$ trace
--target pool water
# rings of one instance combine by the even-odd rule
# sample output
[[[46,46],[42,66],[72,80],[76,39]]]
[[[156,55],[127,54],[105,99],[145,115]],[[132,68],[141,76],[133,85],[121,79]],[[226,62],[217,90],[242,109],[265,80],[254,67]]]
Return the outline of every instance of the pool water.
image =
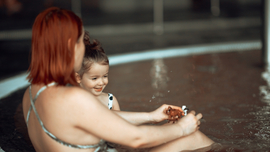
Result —
[[[203,114],[204,119],[201,125],[200,130],[216,142],[224,146],[217,146],[214,151],[270,151],[270,98],[266,99],[267,94],[262,92],[262,88],[266,87],[267,93],[270,91],[269,85],[263,76],[267,73],[266,69],[261,66],[261,57],[260,50],[253,51],[226,53],[199,55],[153,60],[114,66],[110,68],[110,72],[109,83],[105,91],[113,93],[117,97],[122,109],[130,111],[151,111],[163,104],[171,104],[180,106],[187,105],[190,109]]]
[[[104,92],[113,93],[118,99],[121,109],[127,111],[151,111],[164,104],[170,104],[180,106],[185,105],[190,109],[203,114],[204,119],[200,126],[200,130],[213,140],[218,143],[214,145],[211,151],[270,151],[270,100],[269,95],[270,87],[268,79],[270,79],[268,70],[261,66],[261,50],[254,50],[252,51],[238,52],[198,55],[182,57],[168,58],[164,59],[160,58],[152,60],[124,64],[110,67],[109,83]],[[21,101],[24,89],[21,89],[6,98],[1,100],[0,104],[3,122],[0,126],[2,131],[1,146],[3,150],[34,151],[27,137],[26,127],[24,123],[21,108]],[[148,151],[148,149],[132,149],[119,145],[116,149],[120,152],[141,152]]]

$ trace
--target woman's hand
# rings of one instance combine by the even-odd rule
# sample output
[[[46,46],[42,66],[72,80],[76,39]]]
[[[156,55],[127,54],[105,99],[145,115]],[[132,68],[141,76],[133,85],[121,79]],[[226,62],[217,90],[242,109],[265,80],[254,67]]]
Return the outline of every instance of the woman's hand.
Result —
[[[168,109],[170,107],[174,109],[177,109],[181,111],[182,113],[183,111],[180,107],[176,106],[163,104],[162,106],[161,106],[157,109],[149,113],[149,121],[155,123],[156,123],[169,119],[169,117],[166,113],[166,112]]]
[[[184,117],[180,119],[177,123],[178,124],[179,124],[182,129],[183,135],[184,136],[188,135],[194,132],[199,129],[200,121],[201,117],[202,119],[202,114],[200,113],[196,115],[195,111],[192,111],[189,113]]]

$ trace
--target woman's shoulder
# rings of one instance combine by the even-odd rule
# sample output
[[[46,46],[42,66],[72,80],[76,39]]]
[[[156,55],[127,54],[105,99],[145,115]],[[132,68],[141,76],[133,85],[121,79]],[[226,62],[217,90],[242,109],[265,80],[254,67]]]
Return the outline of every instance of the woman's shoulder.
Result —
[[[90,93],[80,87],[72,86],[74,87],[66,87],[63,93],[64,93],[65,96],[69,99],[73,101],[75,97],[75,99],[80,99],[82,100],[85,99],[89,100],[89,98],[94,98],[94,96]]]
[[[62,92],[57,101],[59,101],[57,105],[63,108],[64,109],[73,109],[71,110],[76,111],[78,110],[80,113],[80,109],[84,109],[86,107],[91,107],[95,106],[98,102],[97,98],[96,98],[90,93],[83,89],[79,87],[66,87]],[[74,108],[75,107],[77,108]]]
[[[99,95],[98,99],[99,97],[99,100],[103,101],[105,103],[109,102],[108,101],[108,93],[103,92]]]
[[[103,97],[108,97],[108,93],[104,92],[103,92],[99,95]]]

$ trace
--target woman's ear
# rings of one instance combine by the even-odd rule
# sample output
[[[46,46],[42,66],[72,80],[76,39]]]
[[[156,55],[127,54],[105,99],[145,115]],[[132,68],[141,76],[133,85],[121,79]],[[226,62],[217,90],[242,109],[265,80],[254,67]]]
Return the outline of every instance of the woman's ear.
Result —
[[[80,85],[81,81],[81,77],[76,71],[75,75],[77,83],[79,83]]]

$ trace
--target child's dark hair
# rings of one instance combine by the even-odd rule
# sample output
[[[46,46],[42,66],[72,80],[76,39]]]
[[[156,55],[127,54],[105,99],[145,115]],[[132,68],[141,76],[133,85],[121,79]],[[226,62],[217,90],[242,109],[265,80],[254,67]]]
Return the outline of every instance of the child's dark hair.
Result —
[[[93,40],[93,43],[91,43],[89,34],[86,30],[85,32],[84,39],[85,49],[85,53],[83,61],[82,66],[79,72],[78,72],[81,77],[86,71],[88,71],[90,69],[92,64],[94,63],[98,63],[104,65],[109,65],[109,61],[107,56],[105,52],[101,46],[101,45],[97,40]]]

